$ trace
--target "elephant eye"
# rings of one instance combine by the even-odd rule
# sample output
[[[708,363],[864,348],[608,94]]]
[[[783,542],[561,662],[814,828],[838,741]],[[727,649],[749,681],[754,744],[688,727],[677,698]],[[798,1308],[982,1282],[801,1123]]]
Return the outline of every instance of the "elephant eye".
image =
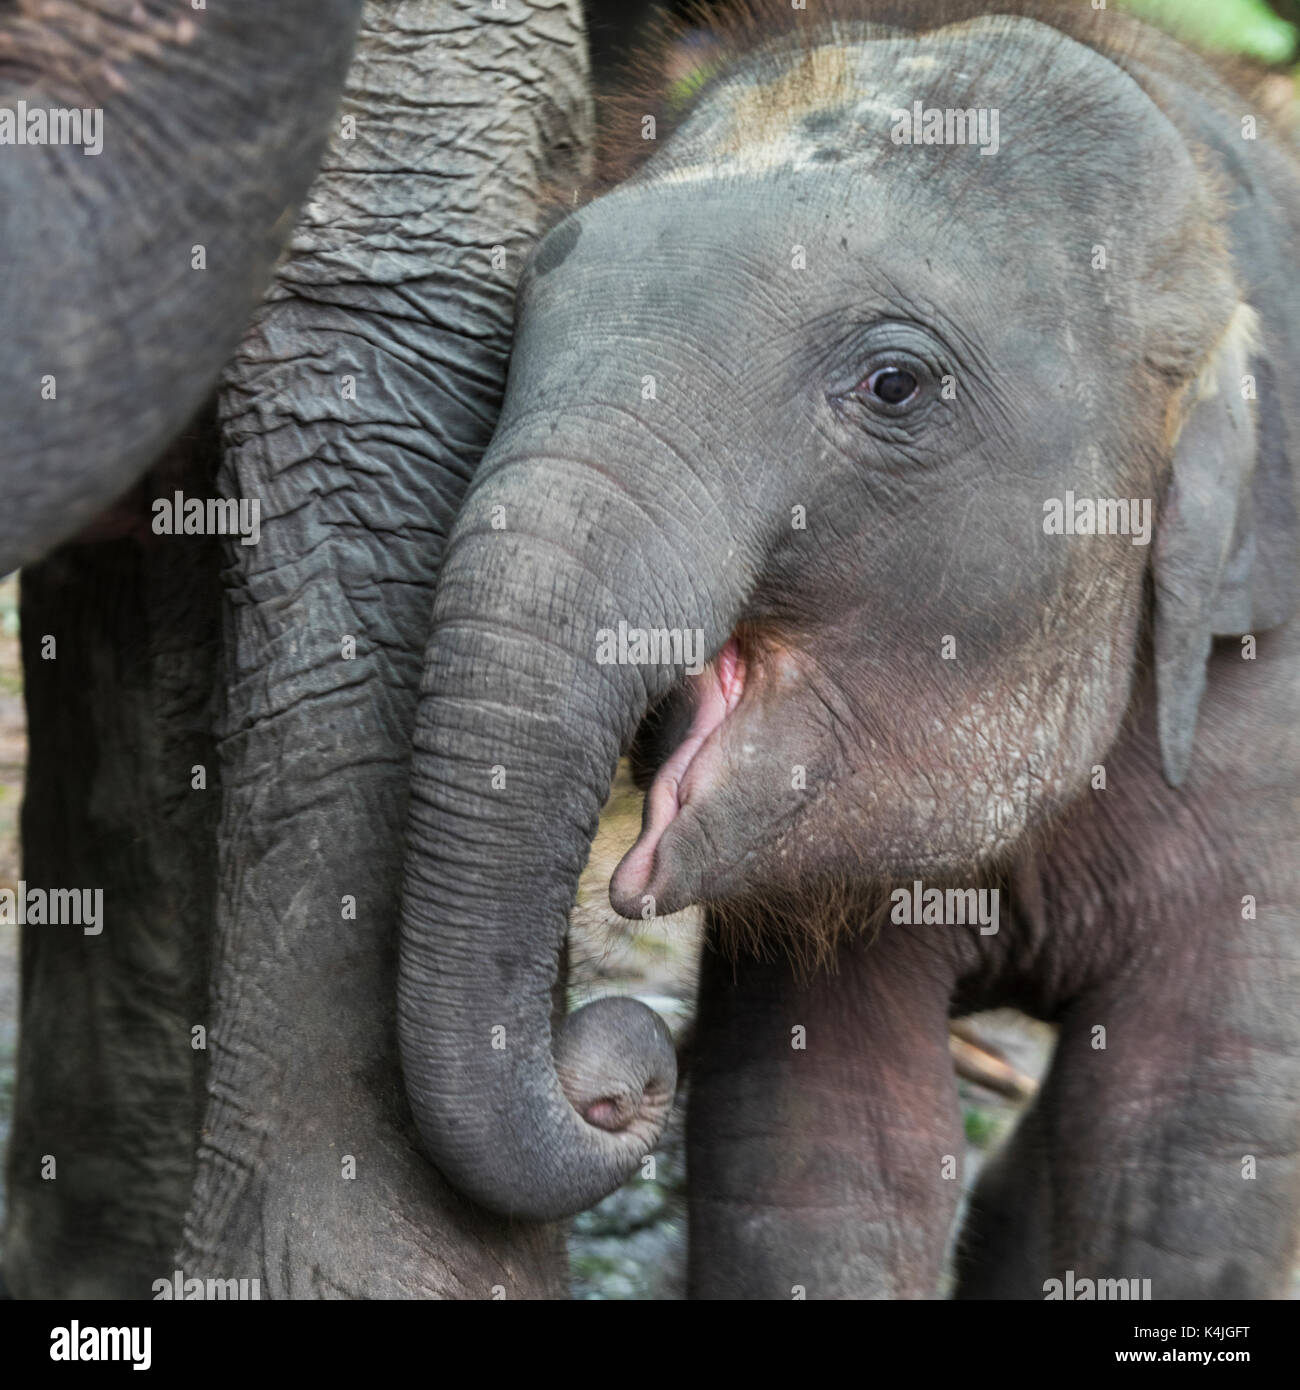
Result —
[[[837,388],[826,393],[831,406],[850,424],[870,430],[917,429],[938,397],[937,385],[944,371],[942,351],[925,330],[916,324],[880,321],[858,330],[837,350],[844,364]]]
[[[885,366],[872,372],[863,383],[866,393],[888,406],[897,407],[906,404],[919,394],[921,384],[915,374],[905,368],[893,366]]]

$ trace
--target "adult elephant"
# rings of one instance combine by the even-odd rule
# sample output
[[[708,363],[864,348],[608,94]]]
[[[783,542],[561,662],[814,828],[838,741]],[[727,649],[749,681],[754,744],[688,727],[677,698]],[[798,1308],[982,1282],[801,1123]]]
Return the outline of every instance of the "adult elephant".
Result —
[[[359,3],[287,4],[269,16],[238,0],[205,13],[166,5],[49,4],[12,6],[0,24],[0,107],[15,121],[52,108],[76,110],[81,143],[0,144],[0,211],[6,267],[0,290],[11,355],[0,386],[4,443],[0,461],[0,571],[25,564],[22,604],[29,754],[23,821],[24,876],[35,886],[97,885],[107,893],[109,921],[101,935],[31,925],[23,932],[20,1055],[8,1173],[6,1280],[16,1294],[141,1292],[176,1237],[189,1194],[206,1053],[178,1043],[206,1014],[207,958],[213,913],[211,804],[219,791],[193,796],[183,765],[213,765],[208,709],[218,678],[217,541],[201,537],[167,548],[152,544],[147,498],[180,486],[208,495],[217,454],[209,396],[248,319],[319,163],[353,43]],[[113,503],[167,449],[153,485]],[[80,531],[80,541],[36,564],[56,543]],[[238,84],[214,79],[223,70],[240,72]]]
[[[74,531],[78,538],[24,572],[23,627],[32,742],[23,843],[29,882],[104,887],[103,933],[28,927],[23,944],[23,1009],[4,1272],[17,1296],[147,1296],[158,1278],[258,1278],[262,1296],[553,1296],[566,1286],[557,1231],[511,1225],[456,1196],[418,1151],[401,1091],[393,1021],[397,896],[412,721],[433,581],[452,514],[495,420],[507,357],[515,275],[538,224],[538,191],[581,166],[590,119],[582,20],[576,0],[494,6],[455,0],[365,5],[347,78],[358,4],[256,6],[235,0],[176,21],[165,6],[44,5],[41,30],[23,6],[0,35],[7,90],[31,103],[104,105],[104,152],[0,149],[5,248],[28,268],[2,290],[22,371],[5,382],[4,567],[28,562]],[[154,503],[181,492],[258,502],[260,538],[153,535]],[[294,232],[250,328],[249,311],[289,230]],[[228,361],[215,417],[203,399]]]
[[[1053,1072],[1010,1161],[981,1188],[965,1249],[963,1292],[1042,1298],[1053,1278],[1149,1279],[1155,1296],[1275,1296],[1287,1285],[1300,1216],[1297,808],[1300,804],[1297,439],[1300,305],[1292,272],[1300,230],[1300,169],[1293,146],[1203,61],[1123,17],[1066,6],[1050,24],[973,4],[864,3],[836,5],[834,23],[778,5],[749,5],[676,134],[651,146],[632,101],[610,167],[629,176],[551,229],[525,273],[505,412],[447,545],[417,724],[399,1003],[407,1086],[422,1134],[444,1173],[495,1210],[546,1220],[599,1198],[653,1145],[672,1081],[661,1029],[631,1005],[581,1017],[552,1049],[550,1007],[575,885],[619,755],[636,740],[652,773],[641,838],[613,876],[611,901],[629,917],[711,906],[690,1117],[692,1285],[701,1296],[933,1297],[956,1204],[960,1119],[946,1043],[949,1013],[1012,1003],[1062,1026]]]

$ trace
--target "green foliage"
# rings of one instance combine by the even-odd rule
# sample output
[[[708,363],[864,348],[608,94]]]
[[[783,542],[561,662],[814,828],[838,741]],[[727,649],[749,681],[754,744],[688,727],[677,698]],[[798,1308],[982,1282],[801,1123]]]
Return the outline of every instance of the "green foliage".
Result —
[[[721,69],[722,65],[715,62],[702,62],[669,87],[666,97],[668,106],[671,111],[678,111],[689,103],[695,94]]]
[[[968,1142],[980,1148],[988,1148],[999,1132],[999,1125],[996,1119],[986,1110],[973,1105],[964,1106],[963,1119],[965,1136]]]
[[[1295,27],[1279,18],[1263,0],[1116,0],[1116,6],[1204,48],[1240,54],[1271,63],[1282,64],[1296,59],[1300,34]]]

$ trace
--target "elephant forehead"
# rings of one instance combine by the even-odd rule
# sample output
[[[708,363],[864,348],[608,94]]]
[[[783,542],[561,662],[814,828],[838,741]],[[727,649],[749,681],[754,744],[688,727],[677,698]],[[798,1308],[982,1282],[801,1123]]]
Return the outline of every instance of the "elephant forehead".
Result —
[[[818,170],[778,169],[746,179],[724,179],[714,190],[688,184],[629,183],[575,213],[542,243],[520,285],[521,325],[533,330],[538,322],[582,338],[627,333],[722,342],[719,352],[751,353],[750,329],[761,335],[827,319],[828,332],[845,314],[898,312],[931,320],[957,320],[977,339],[981,324],[1009,323],[1018,305],[1053,306],[1052,315],[1073,324],[1080,353],[1094,348],[1092,315],[1083,312],[1096,296],[1092,283],[1069,255],[1074,222],[1065,212],[1056,219],[1058,235],[1040,223],[1033,230],[1032,253],[1010,254],[1021,229],[986,220],[998,216],[998,200],[988,198],[982,211],[968,204],[962,223],[954,225],[950,201],[914,197],[891,186],[886,174],[868,173],[852,203]],[[789,350],[782,340],[770,338],[773,353]]]
[[[754,53],[714,81],[665,149],[646,163],[636,181],[665,185],[810,169],[855,175],[892,160],[891,175],[910,165],[932,182],[938,168],[933,161],[898,159],[900,144],[918,143],[929,113],[971,113],[973,121],[947,120],[944,138],[923,143],[995,145],[997,158],[980,158],[975,172],[991,183],[1021,176],[1025,165],[1040,172],[1044,163],[1097,164],[1112,191],[1127,178],[1140,183],[1163,160],[1188,160],[1182,140],[1137,83],[1114,61],[1043,23],[1017,16],[989,16],[922,34],[900,36],[876,26],[863,26],[860,39]],[[954,176],[969,176],[968,159]]]

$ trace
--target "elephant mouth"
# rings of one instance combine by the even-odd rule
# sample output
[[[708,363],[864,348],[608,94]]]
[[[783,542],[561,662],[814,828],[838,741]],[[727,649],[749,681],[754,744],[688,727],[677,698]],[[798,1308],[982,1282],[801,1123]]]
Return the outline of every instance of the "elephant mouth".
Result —
[[[746,686],[747,661],[737,636],[733,634],[699,675],[687,678],[694,712],[684,737],[659,767],[648,790],[640,836],[615,869],[610,885],[610,903],[623,917],[644,917],[647,899],[665,898],[667,890],[663,845],[692,802],[714,780],[720,760],[720,732],[740,702]],[[683,902],[657,909],[671,912],[689,904]]]

